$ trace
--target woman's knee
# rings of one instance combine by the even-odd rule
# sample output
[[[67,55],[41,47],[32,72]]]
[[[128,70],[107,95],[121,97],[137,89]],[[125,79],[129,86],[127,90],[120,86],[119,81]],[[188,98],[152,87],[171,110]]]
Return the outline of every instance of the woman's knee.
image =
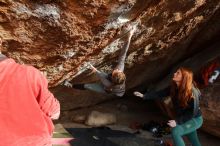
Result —
[[[171,129],[171,133],[173,136],[182,135],[182,128],[179,126],[177,126]]]
[[[201,127],[203,123],[203,117],[201,116],[196,118],[195,119],[195,120],[197,124],[198,127]]]
[[[194,126],[195,130],[200,128],[201,127],[203,123],[203,119],[201,115],[200,117],[193,118],[192,121],[194,122]]]

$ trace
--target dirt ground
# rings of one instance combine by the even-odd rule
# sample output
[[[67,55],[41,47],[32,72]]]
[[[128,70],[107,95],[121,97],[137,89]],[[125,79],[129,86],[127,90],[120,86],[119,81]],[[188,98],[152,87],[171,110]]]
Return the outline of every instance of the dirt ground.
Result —
[[[101,112],[112,113],[116,115],[117,121],[116,123],[112,125],[107,125],[113,129],[115,129],[129,132],[133,132],[135,131],[129,128],[129,127],[132,123],[136,122],[141,123],[146,123],[150,121],[151,120],[160,121],[167,121],[168,119],[169,118],[165,117],[154,103],[155,102],[144,101],[140,99],[136,98],[123,98],[119,99],[116,99],[109,101],[93,106],[81,109],[65,112],[62,114],[62,118],[60,119],[59,123],[62,123],[65,128],[82,128],[89,127],[82,124],[76,123],[72,121],[72,117],[76,115],[87,115],[92,111],[96,110]],[[198,130],[198,134],[199,138],[201,141],[202,146],[219,146],[220,144],[220,138],[218,138],[202,131],[203,130]],[[140,135],[143,137],[147,138],[151,138],[152,134],[148,132],[144,131],[140,131]],[[189,142],[185,139],[187,145],[190,146]],[[168,137],[167,139],[172,139]]]

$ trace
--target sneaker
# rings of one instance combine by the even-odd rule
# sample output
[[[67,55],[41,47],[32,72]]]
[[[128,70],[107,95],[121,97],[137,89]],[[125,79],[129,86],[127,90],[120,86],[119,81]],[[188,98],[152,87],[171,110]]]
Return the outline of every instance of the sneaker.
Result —
[[[70,88],[72,87],[72,84],[67,80],[66,80],[60,85],[63,85]]]

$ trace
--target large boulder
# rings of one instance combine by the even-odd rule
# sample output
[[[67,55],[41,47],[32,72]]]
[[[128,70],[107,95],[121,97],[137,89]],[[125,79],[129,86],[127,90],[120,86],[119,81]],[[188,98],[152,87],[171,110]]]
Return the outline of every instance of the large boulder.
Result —
[[[203,127],[202,127],[205,131],[214,135],[220,137],[220,124],[219,126],[220,118],[220,82],[220,78],[217,83],[216,81],[214,84],[210,85],[207,87],[201,90],[202,91],[203,97],[201,101],[201,107],[204,120]]]
[[[110,71],[115,62],[122,42],[119,40],[114,41],[115,36],[120,33],[123,25],[132,21],[139,22],[137,31],[133,37],[126,62],[126,68],[128,88],[134,87],[145,81],[157,79],[163,75],[160,73],[166,70],[178,61],[203,49],[203,45],[208,45],[206,41],[214,41],[213,38],[219,35],[219,0],[214,0],[210,1],[204,0],[187,1],[165,0],[151,0],[146,2],[146,0],[118,0],[114,1],[104,0],[45,0],[47,1],[25,0],[14,1],[12,0],[0,0],[0,27],[1,35],[5,39],[4,48],[4,53],[20,63],[30,64],[38,68],[47,76],[50,86],[56,86],[66,79],[71,80],[72,78],[83,81],[87,80],[78,75],[82,74],[88,74],[85,67],[88,61],[92,62],[96,66],[101,70]],[[138,71],[138,76],[134,78]]]

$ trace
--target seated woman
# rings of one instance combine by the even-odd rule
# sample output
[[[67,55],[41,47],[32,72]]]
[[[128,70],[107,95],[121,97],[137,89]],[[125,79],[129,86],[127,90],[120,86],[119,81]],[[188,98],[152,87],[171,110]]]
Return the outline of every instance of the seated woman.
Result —
[[[197,132],[196,130],[202,126],[203,120],[199,106],[199,99],[201,95],[200,91],[199,90],[196,86],[193,80],[193,74],[191,70],[181,67],[175,72],[173,77],[171,86],[163,90],[156,92],[148,92],[144,94],[143,94],[139,92],[134,92],[134,95],[144,99],[162,99],[167,96],[171,95],[175,111],[175,119],[169,120],[167,124],[172,128],[171,131],[172,136],[175,146],[185,146],[182,136],[187,136],[193,146],[201,146],[197,136]]]

